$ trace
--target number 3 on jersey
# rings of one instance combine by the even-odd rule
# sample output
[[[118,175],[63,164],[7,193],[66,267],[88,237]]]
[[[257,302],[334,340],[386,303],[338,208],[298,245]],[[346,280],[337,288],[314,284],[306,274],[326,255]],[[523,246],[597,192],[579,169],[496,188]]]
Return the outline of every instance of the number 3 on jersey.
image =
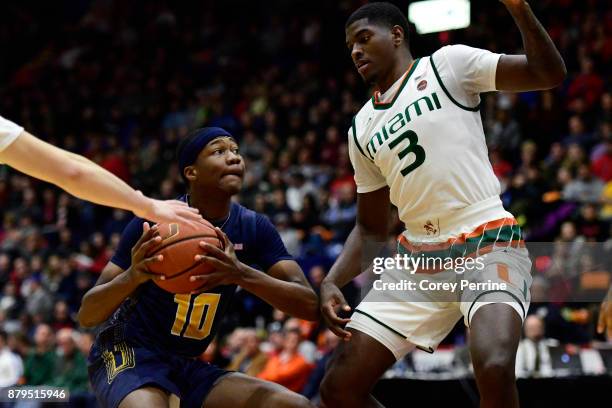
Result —
[[[421,165],[422,165],[425,160],[426,154],[424,148],[418,144],[418,136],[414,131],[408,130],[394,139],[388,145],[390,149],[393,149],[400,144],[403,140],[407,139],[409,143],[405,148],[398,153],[399,160],[401,160],[410,153],[414,153],[415,157],[415,161],[403,169],[401,171],[402,176],[405,176]]]
[[[221,295],[216,293],[201,293],[194,297],[189,294],[176,294],[173,301],[178,304],[175,320],[171,332],[174,335],[199,340],[206,338],[210,333],[218,305]],[[187,316],[191,310],[188,323]]]

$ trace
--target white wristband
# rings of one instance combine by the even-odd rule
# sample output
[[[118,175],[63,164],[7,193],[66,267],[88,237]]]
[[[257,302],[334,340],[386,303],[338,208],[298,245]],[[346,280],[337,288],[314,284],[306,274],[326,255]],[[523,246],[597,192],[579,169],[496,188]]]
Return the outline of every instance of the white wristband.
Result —
[[[0,151],[4,150],[7,147],[24,131],[24,128],[16,124],[15,123],[0,116]]]

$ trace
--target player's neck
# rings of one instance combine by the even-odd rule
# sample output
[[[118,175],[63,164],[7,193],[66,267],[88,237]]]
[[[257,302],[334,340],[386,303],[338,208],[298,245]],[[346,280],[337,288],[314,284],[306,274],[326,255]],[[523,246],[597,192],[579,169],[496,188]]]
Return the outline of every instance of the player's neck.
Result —
[[[231,197],[227,197],[219,194],[204,195],[191,192],[189,195],[189,202],[190,206],[198,209],[203,218],[209,221],[214,222],[221,220],[225,220],[229,214],[231,209]]]
[[[402,77],[409,68],[414,60],[412,56],[408,53],[398,57],[397,61],[389,71],[389,72],[380,79],[377,83],[377,88],[380,93],[383,94],[396,82]]]

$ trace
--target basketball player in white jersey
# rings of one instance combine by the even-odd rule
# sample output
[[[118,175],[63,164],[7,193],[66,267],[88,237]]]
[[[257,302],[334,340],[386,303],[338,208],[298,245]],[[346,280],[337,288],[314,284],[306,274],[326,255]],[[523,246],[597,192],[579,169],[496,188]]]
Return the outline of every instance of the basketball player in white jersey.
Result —
[[[357,222],[342,252],[321,287],[321,311],[331,330],[346,340],[336,351],[322,384],[321,395],[325,407],[368,407],[381,406],[369,393],[382,374],[415,346],[432,353],[461,317],[470,328],[470,349],[482,407],[519,407],[514,375],[515,354],[529,304],[530,262],[519,228],[513,216],[505,210],[499,198],[500,186],[489,161],[479,109],[480,93],[497,90],[522,91],[552,88],[562,82],[566,73],[564,63],[553,43],[524,0],[502,0],[521,31],[526,55],[502,55],[461,45],[446,46],[427,57],[414,59],[409,50],[406,36],[408,24],[401,11],[389,3],[370,3],[355,11],[346,23],[346,41],[356,68],[363,79],[377,90],[356,116],[349,131],[349,150],[358,192]],[[466,255],[481,257],[482,267],[465,272],[465,278],[474,283],[493,282],[507,289],[444,290],[433,293],[372,289],[348,320],[338,316],[339,309],[350,310],[339,289],[362,271],[361,265],[369,242],[385,242],[388,234],[390,204],[395,204],[406,228],[397,245],[400,254],[433,258],[466,259]],[[395,267],[384,271],[380,281],[393,284],[402,281],[445,280],[460,273],[457,268],[444,268],[440,273],[410,273]]]
[[[0,116],[0,164],[4,163],[28,175],[54,184],[78,198],[99,204],[131,211],[137,216],[155,222],[181,221],[185,222],[202,221],[197,209],[188,207],[185,203],[177,200],[164,201],[152,199],[133,189],[116,176],[84,157],[61,149],[42,141],[26,131],[20,126]]]

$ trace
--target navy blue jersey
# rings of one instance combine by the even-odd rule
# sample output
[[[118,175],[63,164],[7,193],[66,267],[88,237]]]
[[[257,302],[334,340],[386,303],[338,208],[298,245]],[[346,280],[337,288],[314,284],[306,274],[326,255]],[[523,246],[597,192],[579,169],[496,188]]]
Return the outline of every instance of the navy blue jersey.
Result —
[[[218,326],[230,304],[236,289],[235,285],[220,286],[200,294],[172,294],[160,288],[151,280],[140,286],[134,294],[124,302],[103,327],[96,342],[100,346],[113,342],[128,340],[133,343],[164,353],[176,354],[188,357],[198,356],[204,351],[215,334]],[[250,210],[236,203],[232,203],[229,217],[222,228],[234,245],[237,256],[240,261],[254,268],[265,272],[278,261],[291,259],[278,233],[267,217]],[[143,219],[134,218],[124,230],[117,251],[110,261],[125,270],[131,266],[131,250],[142,234]]]

